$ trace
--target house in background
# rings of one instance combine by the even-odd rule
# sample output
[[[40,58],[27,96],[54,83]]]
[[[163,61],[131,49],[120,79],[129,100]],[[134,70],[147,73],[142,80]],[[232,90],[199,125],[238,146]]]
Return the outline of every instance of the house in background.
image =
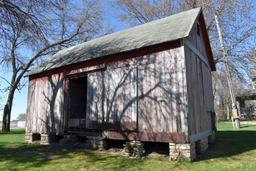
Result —
[[[15,119],[17,120],[12,120],[10,124],[10,127],[13,128],[23,128],[23,130],[26,126],[26,121],[25,120],[21,120]],[[0,124],[1,126],[1,122]]]
[[[55,138],[70,134],[80,136],[86,136],[88,140],[95,135],[101,136],[103,140],[107,139],[114,140],[136,140],[144,142],[167,143],[169,147],[169,154],[173,158],[182,156],[191,159],[196,158],[196,152],[204,152],[208,146],[208,138],[214,134],[214,121],[213,117],[214,107],[211,76],[211,72],[215,70],[215,66],[203,15],[201,9],[197,8],[145,24],[98,38],[60,51],[39,67],[29,72],[29,83],[26,134],[26,141],[30,143],[36,142],[49,143]]]
[[[252,70],[251,71],[251,84],[249,90],[240,94],[236,97],[237,105],[238,103],[238,108],[240,112],[241,117],[243,118],[252,117],[256,118],[256,70],[254,69]]]

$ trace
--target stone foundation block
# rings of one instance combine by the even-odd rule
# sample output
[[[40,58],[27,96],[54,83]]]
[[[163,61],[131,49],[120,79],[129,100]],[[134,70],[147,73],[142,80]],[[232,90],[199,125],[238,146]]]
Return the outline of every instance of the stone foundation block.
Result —
[[[33,142],[32,137],[32,133],[26,133],[25,136],[25,142],[29,144],[31,144]]]
[[[51,139],[50,135],[46,134],[32,133],[26,133],[25,136],[25,142],[31,144],[37,144],[48,145],[50,143],[50,139]]]
[[[87,149],[88,148],[96,150],[96,149],[99,150],[104,150],[106,147],[106,141],[102,139],[103,140],[93,139],[90,139],[86,140]]]
[[[181,144],[169,143],[169,155],[171,160],[177,160],[186,159],[191,161],[195,159],[196,157],[195,143],[187,144]]]
[[[44,145],[48,145],[50,143],[50,139],[51,139],[49,135],[47,134],[41,134],[41,139],[40,144]]]

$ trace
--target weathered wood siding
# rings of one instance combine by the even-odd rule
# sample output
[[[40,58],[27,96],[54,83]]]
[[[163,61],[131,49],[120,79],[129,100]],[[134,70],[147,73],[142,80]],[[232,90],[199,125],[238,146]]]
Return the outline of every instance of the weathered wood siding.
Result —
[[[184,51],[183,47],[165,51],[147,56],[145,59],[149,61],[144,65],[139,65],[139,75],[138,79],[139,81],[138,85],[139,91],[139,108],[138,112],[139,122],[139,129],[144,131],[161,133],[162,132],[187,132],[186,91],[185,64]]]
[[[63,121],[64,101],[63,82],[64,84],[63,74],[56,74],[48,77],[43,77],[35,79],[29,81],[28,94],[28,99],[27,114],[28,114],[26,130],[27,133],[39,133],[43,134],[47,133],[54,133],[58,134],[63,132],[63,124],[62,126]]]
[[[184,47],[178,48],[136,58],[118,63],[107,65],[106,70],[99,71],[88,73],[88,79],[87,90],[88,94],[87,99],[87,128],[93,127],[93,121],[110,123],[119,122],[127,122],[135,124],[137,129],[142,132],[168,133],[175,132],[187,132],[186,89],[185,66]],[[124,127],[127,125],[123,124],[121,125]]]
[[[185,143],[188,139],[195,141],[208,135],[211,130],[211,120],[210,111],[214,111],[213,106],[213,100],[211,76],[211,72],[206,55],[202,34],[198,33],[197,28],[197,23],[195,23],[190,36],[183,41],[184,45],[152,54],[134,58],[130,57],[129,59],[120,57],[121,61],[111,61],[111,58],[105,62],[99,59],[100,66],[93,65],[67,70],[65,79],[68,86],[64,85],[64,78],[63,74],[55,74],[30,80],[29,84],[27,132],[42,133],[64,133],[64,120],[67,126],[75,126],[79,125],[81,119],[84,121],[83,126],[88,129],[94,129],[109,130],[111,137],[121,138],[116,132],[127,133],[126,138],[140,136],[142,140]],[[78,98],[66,101],[68,103],[64,108],[64,86],[66,94],[73,96],[83,93],[87,95],[81,96],[87,103],[76,107],[81,100]],[[80,83],[76,86],[72,86],[71,79],[77,79],[78,77],[83,78]],[[78,86],[82,91],[77,90]],[[71,108],[77,108],[75,111]]]
[[[199,24],[199,31],[197,23],[195,23],[190,35],[185,41],[185,48],[186,68],[186,72],[188,91],[188,126],[189,134],[191,137],[191,141],[195,141],[202,138],[204,136],[208,136],[211,132],[211,114],[214,110],[213,98],[211,74],[211,70],[208,64],[208,60],[206,54],[205,48],[200,27]]]
[[[87,128],[93,128],[91,121],[100,123],[104,122],[113,124],[116,122],[136,122],[136,116],[137,110],[136,103],[137,99],[136,88],[136,69],[129,67],[121,66],[123,67],[118,67],[113,65],[109,65],[105,71],[100,71],[89,73],[88,72],[87,97]]]

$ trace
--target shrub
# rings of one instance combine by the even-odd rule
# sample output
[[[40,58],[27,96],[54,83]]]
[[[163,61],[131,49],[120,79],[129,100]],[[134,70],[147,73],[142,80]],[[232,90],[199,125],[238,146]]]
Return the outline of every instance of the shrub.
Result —
[[[143,143],[142,143],[138,141],[133,141],[129,142],[126,142],[124,145],[124,151],[130,155],[128,156],[141,157],[145,155],[145,150],[143,146]]]

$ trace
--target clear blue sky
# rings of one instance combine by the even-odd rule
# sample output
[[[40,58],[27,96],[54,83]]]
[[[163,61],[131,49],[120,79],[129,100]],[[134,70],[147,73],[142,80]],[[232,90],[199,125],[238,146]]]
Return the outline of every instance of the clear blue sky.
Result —
[[[114,31],[118,31],[127,28],[127,26],[119,22],[116,15],[115,16],[116,9],[113,8],[111,4],[114,1],[110,0],[101,0],[104,12],[104,21],[106,26],[111,28]],[[12,120],[16,119],[19,114],[24,113],[26,112],[27,104],[27,91],[28,89],[27,84],[25,86],[20,92],[18,91],[16,91],[14,98],[12,111],[11,120]],[[0,68],[0,76],[10,79],[11,73],[2,68]],[[0,87],[1,89],[7,87],[8,85],[4,80],[0,79]],[[1,97],[3,97],[3,99],[0,99],[0,104],[3,105],[5,101],[7,94],[1,94]],[[3,106],[1,106],[0,113],[0,120],[2,120],[2,110]],[[25,78],[26,84],[27,83],[28,83],[28,80],[29,79]]]
[[[113,0],[101,0],[102,5],[104,14],[104,20],[106,27],[108,27],[112,29],[113,31],[117,31],[122,30],[128,27],[129,26],[125,25],[118,21],[116,14],[117,10],[111,5],[113,2]],[[26,112],[27,102],[27,88],[28,90],[27,84],[26,85],[20,92],[18,91],[17,90],[14,99],[12,113],[11,120],[16,119],[16,118],[20,113],[24,113]],[[4,76],[6,78],[10,78],[10,76],[11,74],[1,68],[0,69],[0,76]],[[0,81],[0,88],[3,88],[8,86],[8,84],[4,81],[1,78]],[[5,102],[6,94],[1,94],[0,97],[5,97],[2,99],[0,99],[0,104],[4,105],[2,104]],[[2,111],[0,107],[0,120],[2,120]],[[252,1],[254,6],[255,4],[256,6],[256,1]],[[75,0],[79,2],[81,0]],[[25,78],[26,82],[27,82],[27,78]]]

